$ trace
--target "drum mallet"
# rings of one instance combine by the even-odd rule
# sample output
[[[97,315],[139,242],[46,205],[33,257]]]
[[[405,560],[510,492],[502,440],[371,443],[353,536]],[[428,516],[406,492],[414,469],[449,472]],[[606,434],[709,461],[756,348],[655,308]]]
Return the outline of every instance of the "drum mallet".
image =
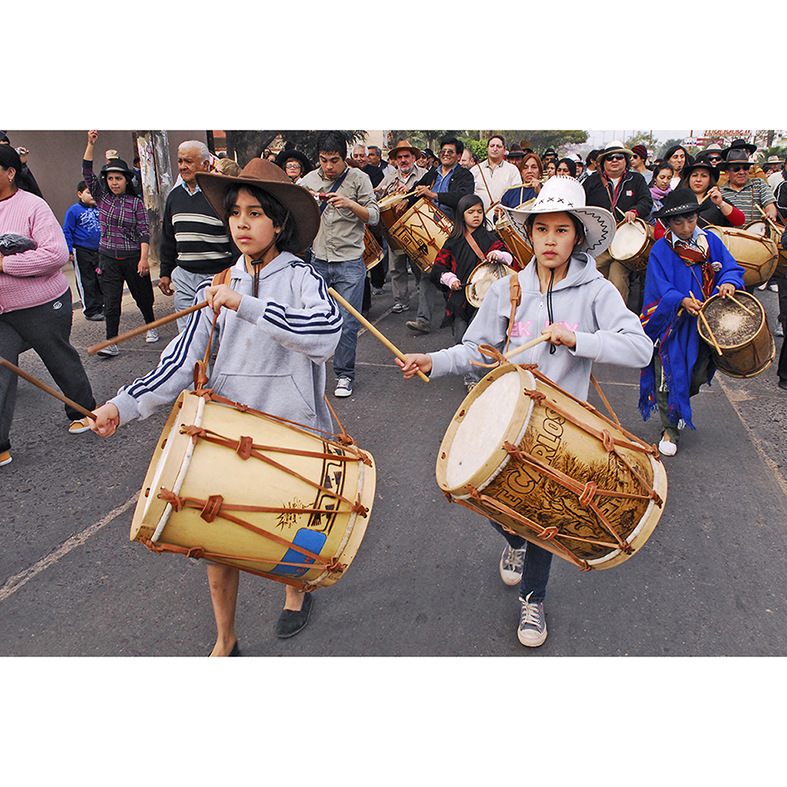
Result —
[[[93,345],[87,349],[87,354],[92,355],[105,348],[113,344],[121,343],[142,333],[169,323],[200,309],[207,305],[207,301],[203,301],[188,308],[159,319],[97,344]]]
[[[91,419],[96,420],[95,414],[80,405],[49,386],[8,361],[4,358],[0,356],[0,366],[6,368],[47,393]]]
[[[330,286],[327,291],[358,320],[363,325],[402,361],[406,361],[405,355],[392,343],[373,325],[365,318],[340,295]],[[430,378],[425,375],[422,371],[418,370],[417,374],[424,382],[429,382]]]
[[[541,343],[550,339],[551,335],[550,333],[546,333],[522,345],[508,351],[503,355],[507,360],[516,355]]]
[[[702,320],[715,348],[720,356],[723,354],[709,324],[701,308],[698,311],[698,315]],[[690,296],[695,302],[700,303],[695,297],[691,291]]]

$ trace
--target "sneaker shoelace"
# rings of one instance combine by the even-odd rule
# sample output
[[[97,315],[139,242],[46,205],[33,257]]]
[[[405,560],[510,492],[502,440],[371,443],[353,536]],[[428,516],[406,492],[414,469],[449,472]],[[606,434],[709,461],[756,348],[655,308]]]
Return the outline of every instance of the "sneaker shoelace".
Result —
[[[506,549],[506,554],[504,560],[504,570],[511,571],[518,573],[522,573],[524,558],[523,550],[516,550],[509,546]]]
[[[541,631],[543,627],[541,619],[540,607],[540,603],[532,603],[526,600],[522,604],[522,609],[520,623],[520,629],[529,626]]]

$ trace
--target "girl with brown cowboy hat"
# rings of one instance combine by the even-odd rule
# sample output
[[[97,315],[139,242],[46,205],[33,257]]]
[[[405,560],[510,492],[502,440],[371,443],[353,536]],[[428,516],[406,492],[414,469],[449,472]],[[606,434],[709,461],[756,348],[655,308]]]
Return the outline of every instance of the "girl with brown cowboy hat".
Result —
[[[209,307],[192,313],[187,328],[168,344],[156,369],[120,390],[118,395],[97,410],[92,430],[103,436],[112,435],[121,423],[150,415],[157,406],[174,401],[183,389],[192,388],[194,364],[205,356],[212,330],[220,340],[209,383],[215,394],[300,424],[308,429],[332,432],[332,420],[324,397],[326,364],[338,344],[342,320],[340,310],[328,294],[323,279],[295,254],[308,247],[318,232],[320,218],[315,200],[307,190],[290,182],[284,172],[272,162],[255,157],[236,177],[204,172],[197,173],[198,184],[219,217],[226,223],[233,240],[241,253],[235,265],[217,277],[221,283],[204,282],[197,290],[194,303],[206,300]],[[234,567],[208,563],[208,579],[218,635],[210,656],[239,655],[234,623],[240,572]],[[276,627],[277,636],[284,639],[297,633],[307,624],[313,603],[312,597],[286,584],[286,602]]]

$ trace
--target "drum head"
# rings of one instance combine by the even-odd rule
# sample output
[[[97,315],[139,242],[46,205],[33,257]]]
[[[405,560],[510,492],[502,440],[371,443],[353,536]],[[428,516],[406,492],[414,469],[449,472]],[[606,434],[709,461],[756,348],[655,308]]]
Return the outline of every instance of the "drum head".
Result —
[[[499,465],[505,455],[503,443],[507,441],[516,444],[522,439],[533,406],[531,398],[522,394],[523,389],[531,389],[535,386],[534,376],[518,367],[508,367],[505,371],[493,370],[477,385],[464,401],[449,427],[439,453],[437,472],[438,485],[445,491],[455,490],[464,495],[466,485],[481,486],[488,478],[487,467]]]
[[[508,276],[514,275],[514,271],[507,265],[497,262],[483,262],[476,267],[471,274],[465,289],[467,301],[475,308],[479,308],[486,294],[493,283],[499,279]]]
[[[647,230],[643,223],[638,220],[633,223],[623,223],[617,227],[615,235],[609,249],[609,253],[612,258],[619,261],[626,260],[631,258],[640,252],[647,242],[648,238]]]

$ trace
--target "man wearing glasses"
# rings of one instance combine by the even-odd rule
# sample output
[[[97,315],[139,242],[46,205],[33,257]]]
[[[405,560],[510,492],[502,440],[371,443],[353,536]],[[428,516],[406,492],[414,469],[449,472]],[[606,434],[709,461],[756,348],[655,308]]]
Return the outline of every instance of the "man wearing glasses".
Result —
[[[749,178],[749,171],[752,165],[749,160],[748,153],[742,148],[728,150],[726,159],[718,164],[719,168],[727,174],[729,180],[720,188],[724,199],[742,210],[746,216],[746,223],[762,219],[758,206],[762,207],[768,218],[775,222],[778,218],[775,197],[767,182],[760,178]]]
[[[407,140],[399,142],[389,153],[389,159],[396,163],[397,169],[386,175],[376,188],[375,191],[378,201],[395,194],[407,194],[414,191],[416,183],[426,175],[426,170],[414,163],[421,154],[420,150],[411,146]],[[390,243],[389,248],[391,256],[390,273],[392,292],[395,301],[392,310],[395,314],[409,310],[409,298],[408,265],[412,271],[417,285],[421,282],[421,268],[410,259],[406,252]],[[400,215],[408,208],[408,200],[404,199],[393,208],[396,214]]]
[[[630,223],[639,217],[645,218],[649,215],[653,204],[653,198],[643,176],[629,169],[632,151],[624,147],[620,141],[613,140],[598,155],[598,169],[586,178],[582,184],[586,194],[586,205],[605,208],[611,212],[619,225],[623,221]],[[614,259],[606,251],[596,257],[597,267],[605,277],[612,282],[627,303],[629,294],[629,269]]]
[[[440,140],[440,166],[429,171],[415,186],[416,194],[414,199],[425,197],[429,199],[453,221],[455,209],[461,197],[474,193],[475,181],[471,172],[458,163],[464,149],[463,143],[454,137],[446,136]],[[415,332],[427,334],[430,330],[431,320],[438,294],[437,286],[427,277],[422,277],[419,287],[419,302],[416,320],[407,322],[406,326]]]

